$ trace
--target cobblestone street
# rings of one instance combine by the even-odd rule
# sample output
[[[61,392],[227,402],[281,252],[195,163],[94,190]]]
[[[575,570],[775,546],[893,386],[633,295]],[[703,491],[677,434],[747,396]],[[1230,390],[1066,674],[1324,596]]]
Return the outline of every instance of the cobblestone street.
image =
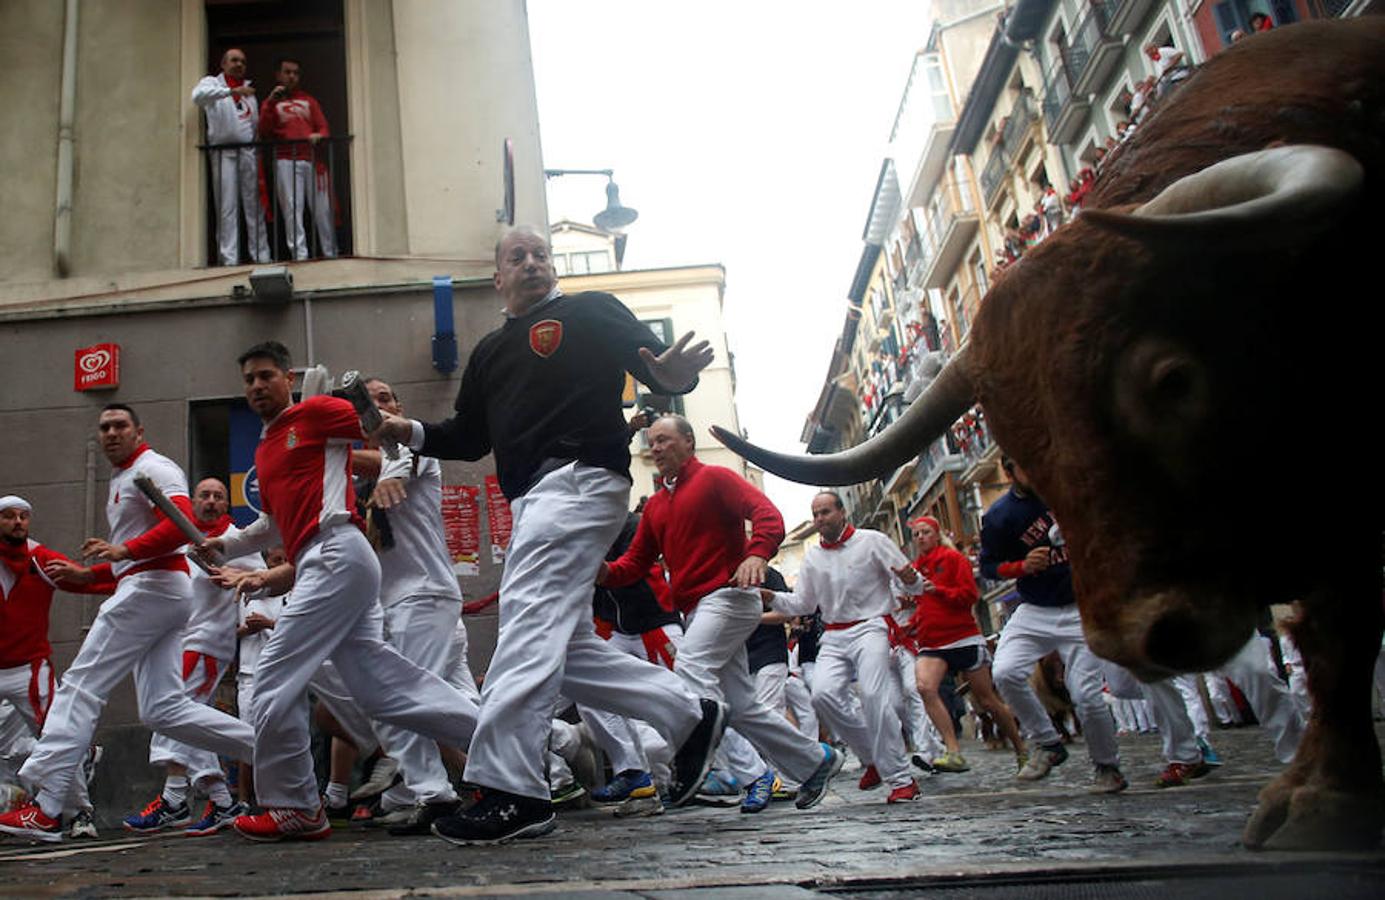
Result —
[[[754,817],[731,809],[692,807],[653,819],[619,820],[599,808],[560,813],[560,829],[548,837],[495,848],[465,849],[431,838],[392,838],[380,833],[339,830],[326,843],[253,846],[231,833],[200,840],[174,836],[133,839],[106,829],[102,841],[33,846],[9,840],[0,845],[1,895],[26,896],[247,895],[370,891],[369,896],[543,893],[592,896],[670,896],[691,891],[699,896],[806,896],[809,890],[920,896],[1048,897],[1035,886],[1073,878],[1089,888],[1091,883],[1129,884],[1196,877],[1213,886],[1208,896],[1304,896],[1295,878],[1338,900],[1379,895],[1385,874],[1385,855],[1251,853],[1238,846],[1239,832],[1259,788],[1278,768],[1258,727],[1216,732],[1214,739],[1227,764],[1190,786],[1164,790],[1152,786],[1160,766],[1158,736],[1123,737],[1120,744],[1131,789],[1115,797],[1086,794],[1091,771],[1080,743],[1051,777],[1031,786],[1014,782],[1012,755],[964,744],[972,772],[923,778],[923,800],[889,808],[881,790],[857,791],[858,767],[849,763],[820,808],[804,813],[782,802]],[[1019,893],[956,893],[980,886]],[[1128,896],[1161,896],[1162,888]]]

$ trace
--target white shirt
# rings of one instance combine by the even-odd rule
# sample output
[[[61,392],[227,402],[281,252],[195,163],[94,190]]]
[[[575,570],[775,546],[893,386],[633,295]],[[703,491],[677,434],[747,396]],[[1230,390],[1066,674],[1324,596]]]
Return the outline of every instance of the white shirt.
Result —
[[[379,480],[397,478],[405,482],[406,500],[387,511],[395,546],[380,551],[382,605],[390,606],[412,596],[429,595],[455,598],[460,603],[461,594],[446,541],[441,518],[442,490],[441,462],[434,458],[418,456],[401,446],[397,460],[383,459]]]
[[[253,675],[264,647],[274,632],[271,628],[240,638],[238,671],[240,675]],[[291,593],[278,596],[261,596],[253,598],[246,603],[232,603],[232,608],[239,608],[238,626],[244,624],[249,615],[257,612],[275,621],[280,617],[284,603],[291,597]]]
[[[233,590],[219,587],[197,565],[190,568],[193,604],[192,610],[184,630],[183,648],[206,654],[224,662],[233,659],[236,653],[236,631],[238,624],[238,608],[242,606],[236,599]],[[251,570],[265,569],[265,565],[258,552],[227,560],[226,565]],[[239,531],[233,524],[222,535],[229,536]]]
[[[106,512],[110,530],[109,543],[123,544],[149,531],[161,521],[152,504],[135,484],[135,477],[145,474],[168,498],[189,496],[186,478],[181,468],[167,458],[149,448],[138,454],[128,466],[114,468],[110,482]],[[112,571],[116,576],[148,560],[126,559],[112,563]],[[163,556],[173,556],[182,552],[180,547]]]
[[[234,97],[223,73],[202,78],[192,90],[191,101],[205,112],[207,124],[207,139],[209,144],[253,142],[256,138],[256,129],[259,118],[258,101],[253,95],[240,98]]]
[[[889,615],[897,607],[896,590],[906,588],[890,569],[905,566],[909,561],[895,544],[882,533],[868,529],[858,529],[842,546],[828,549],[817,546],[808,547],[794,592],[774,594],[773,609],[789,615],[806,615],[821,608],[823,623],[830,624],[851,622]]]

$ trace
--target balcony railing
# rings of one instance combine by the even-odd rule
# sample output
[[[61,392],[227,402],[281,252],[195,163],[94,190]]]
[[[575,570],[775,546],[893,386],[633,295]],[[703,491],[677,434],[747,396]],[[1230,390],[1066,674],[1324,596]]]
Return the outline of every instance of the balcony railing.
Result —
[[[1089,104],[1086,96],[1074,91],[1074,83],[1064,59],[1060,57],[1054,61],[1045,77],[1042,107],[1049,140],[1057,144],[1067,143],[1072,139],[1083,120]]]
[[[1068,39],[1067,50],[1063,53],[1072,79],[1073,93],[1086,95],[1094,90],[1096,80],[1102,76],[1121,48],[1121,41],[1118,35],[1112,34],[1109,24],[1107,0],[1088,0],[1088,10]]]
[[[246,261],[255,263],[350,255],[353,247],[350,211],[349,153],[352,136],[344,135],[315,140],[265,141],[200,146],[208,171],[208,265],[235,264]],[[239,209],[225,226],[236,228],[237,260],[224,260],[220,249],[222,183],[241,200],[254,195],[254,204],[225,205],[227,209]],[[245,178],[254,178],[254,189],[245,188]],[[250,233],[262,227],[261,234]]]
[[[980,176],[980,182],[983,196],[988,205],[993,203],[1001,187],[1004,183],[1008,168],[1006,158],[1000,147],[996,147],[992,152]]]
[[[1006,120],[1001,139],[1001,148],[1010,159],[1015,159],[1026,135],[1038,115],[1027,89],[1017,97]]]

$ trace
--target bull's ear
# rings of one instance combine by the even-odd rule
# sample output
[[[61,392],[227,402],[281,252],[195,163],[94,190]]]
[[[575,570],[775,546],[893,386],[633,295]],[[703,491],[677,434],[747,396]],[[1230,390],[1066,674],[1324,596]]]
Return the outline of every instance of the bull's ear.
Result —
[[[1156,449],[1163,448],[1174,451],[1181,447],[1197,426],[1211,414],[1211,391],[1205,366],[1194,354],[1167,338],[1151,336],[1138,339],[1123,351],[1117,360],[1114,396],[1116,416],[1127,433]]]
[[[1312,235],[1336,225],[1341,214],[1357,201],[1365,175],[1361,164],[1349,154],[1333,148],[1309,145],[1280,146],[1228,159],[1174,182],[1151,200],[1127,214],[1098,209],[1084,210],[1080,219],[1141,241],[1188,242],[1215,239],[1220,243],[1233,242],[1258,245],[1270,234]]]

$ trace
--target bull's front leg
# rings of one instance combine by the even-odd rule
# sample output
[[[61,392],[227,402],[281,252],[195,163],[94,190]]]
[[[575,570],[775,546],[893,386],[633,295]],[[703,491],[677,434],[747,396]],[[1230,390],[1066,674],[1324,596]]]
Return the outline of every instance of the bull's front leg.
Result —
[[[1342,591],[1324,592],[1304,599],[1302,613],[1290,629],[1305,663],[1313,708],[1308,726],[1292,764],[1260,792],[1258,805],[1244,829],[1243,841],[1247,847],[1288,850],[1325,849],[1375,849],[1385,822],[1385,785],[1382,781],[1381,757],[1372,722],[1371,699],[1373,666],[1380,647],[1383,620],[1378,583],[1363,600],[1358,584],[1350,599]]]

